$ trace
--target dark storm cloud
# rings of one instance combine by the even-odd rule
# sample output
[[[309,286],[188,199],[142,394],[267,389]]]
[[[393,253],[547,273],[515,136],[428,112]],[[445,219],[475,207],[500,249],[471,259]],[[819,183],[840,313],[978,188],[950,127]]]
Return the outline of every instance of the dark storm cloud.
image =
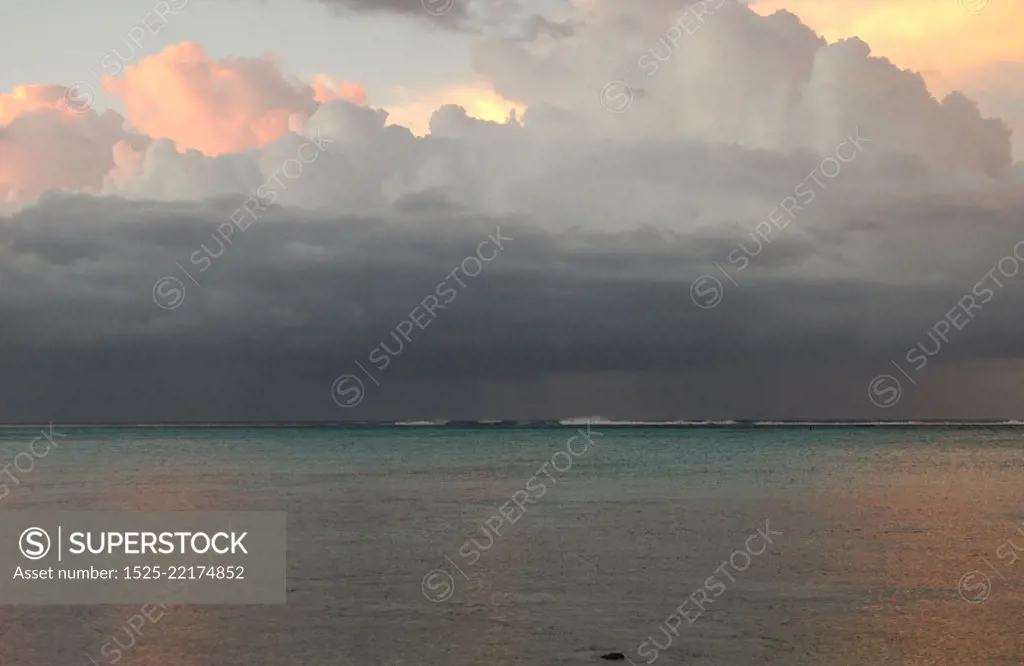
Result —
[[[354,13],[400,15],[412,18],[432,21],[436,24],[454,28],[473,28],[517,10],[519,3],[515,0],[315,0],[342,15]]]
[[[664,236],[648,230],[615,233],[542,231],[524,219],[446,214],[427,220],[344,218],[280,210],[244,233],[193,284],[175,267],[202,244],[217,249],[210,236],[224,216],[212,206],[161,205],[79,197],[51,197],[41,205],[0,222],[3,240],[0,300],[6,323],[0,336],[2,420],[325,419],[420,416],[558,416],[586,403],[635,417],[700,416],[709,395],[725,396],[727,406],[756,416],[868,414],[863,383],[920,340],[1024,234],[1020,201],[962,207],[958,213],[973,221],[974,236],[960,238],[907,206],[901,215],[918,221],[911,234],[907,222],[777,239],[740,275],[741,289],[724,281],[726,296],[715,309],[698,309],[690,299],[690,283],[738,239],[721,232]],[[1008,278],[968,327],[954,333],[929,371],[938,383],[947,364],[1018,358],[1024,351],[1018,330],[1024,290]],[[445,280],[459,295],[422,330],[415,329],[358,410],[342,411],[329,400],[332,379],[355,370],[383,340],[396,349],[395,327]],[[841,260],[867,238],[880,247],[897,239],[906,271],[900,280],[843,275]],[[500,228],[506,248],[475,277],[462,275],[463,289],[448,275]],[[831,387],[829,401],[813,390],[756,400],[749,381],[793,382],[813,376]],[[162,310],[152,300],[155,279],[175,275],[188,292],[176,310]],[[967,239],[976,246],[970,261],[957,260],[958,247]],[[815,260],[835,261],[832,277],[816,275]],[[931,276],[937,263],[944,267],[939,280]],[[661,385],[661,398],[645,394]],[[706,392],[693,391],[698,376]]]

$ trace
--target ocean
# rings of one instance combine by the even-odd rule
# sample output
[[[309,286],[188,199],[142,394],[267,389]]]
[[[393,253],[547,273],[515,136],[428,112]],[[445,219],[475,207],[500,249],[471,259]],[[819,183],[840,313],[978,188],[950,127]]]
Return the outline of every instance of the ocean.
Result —
[[[37,440],[41,428],[0,428],[1,510],[287,511],[287,604],[258,606],[170,606],[157,620],[129,623],[137,606],[0,606],[0,662],[3,666],[170,665],[536,666],[606,663],[602,658],[636,664],[743,666],[751,664],[1021,664],[1024,659],[1024,565],[1016,556],[1024,547],[1024,429],[1008,426],[618,426],[596,423],[589,426],[111,427],[54,426],[49,439]]]

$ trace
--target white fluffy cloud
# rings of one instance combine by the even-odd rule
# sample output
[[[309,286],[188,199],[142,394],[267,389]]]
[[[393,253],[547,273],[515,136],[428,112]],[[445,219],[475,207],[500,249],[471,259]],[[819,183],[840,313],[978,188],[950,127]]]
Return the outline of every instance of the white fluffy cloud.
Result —
[[[942,101],[931,98],[920,76],[870,55],[868,45],[856,38],[829,45],[785,11],[764,18],[732,0],[705,0],[702,14],[685,0],[666,0],[634,6],[603,0],[588,0],[558,18],[564,30],[535,31],[531,38],[483,38],[474,49],[475,66],[499,94],[529,107],[524,117],[503,125],[475,120],[457,107],[442,107],[433,116],[428,137],[418,138],[400,126],[385,127],[387,113],[339,100],[318,106],[307,93],[313,115],[298,113],[285,123],[293,129],[261,147],[209,156],[126,130],[116,113],[98,117],[91,111],[73,118],[45,108],[20,117],[2,129],[0,166],[7,199],[35,197],[47,186],[166,201],[247,196],[266,182],[305,139],[318,131],[338,142],[278,198],[278,203],[379,213],[410,197],[438,197],[487,214],[526,213],[544,223],[619,229],[645,224],[671,229],[761,215],[765,205],[787,193],[786,179],[799,178],[783,164],[808,164],[799,154],[829,155],[844,138],[857,131],[873,140],[871,150],[850,169],[851,174],[903,159],[906,167],[861,177],[857,186],[890,190],[894,179],[930,191],[953,183],[970,188],[1005,176],[1011,164],[1009,132],[1000,121],[982,118],[971,100],[955,92]],[[191,46],[190,55],[207,70],[230,71],[234,64],[211,63]],[[609,90],[617,103],[631,99],[628,108],[614,108]],[[128,77],[117,85],[131,88]]]

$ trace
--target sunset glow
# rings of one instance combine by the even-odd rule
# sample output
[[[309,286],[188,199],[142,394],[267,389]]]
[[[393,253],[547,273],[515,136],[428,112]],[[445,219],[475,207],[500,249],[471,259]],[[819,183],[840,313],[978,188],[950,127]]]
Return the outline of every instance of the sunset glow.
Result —
[[[520,119],[525,111],[525,106],[504,99],[489,87],[478,85],[474,86],[457,86],[426,94],[419,94],[404,92],[399,96],[410,100],[387,108],[389,114],[388,123],[407,126],[416,136],[423,136],[429,133],[429,125],[432,114],[442,105],[451,104],[462,106],[470,117],[492,122],[505,123],[509,117],[510,111],[515,110]]]
[[[937,74],[954,78],[971,70],[1005,61],[1024,59],[1024,40],[1020,36],[1024,23],[1024,3],[1008,0],[964,0],[966,5],[979,7],[976,13],[969,13],[957,0],[840,0],[823,2],[819,0],[757,0],[752,7],[760,14],[767,15],[779,10],[787,10],[799,16],[800,20],[830,41],[853,36],[859,37],[871,46],[873,55],[888,58],[899,67],[919,71],[926,76]]]
[[[41,84],[17,85],[10,94],[0,93],[0,126],[8,124],[18,116],[27,112],[45,109],[56,111],[67,116],[74,116],[63,103],[64,86]]]

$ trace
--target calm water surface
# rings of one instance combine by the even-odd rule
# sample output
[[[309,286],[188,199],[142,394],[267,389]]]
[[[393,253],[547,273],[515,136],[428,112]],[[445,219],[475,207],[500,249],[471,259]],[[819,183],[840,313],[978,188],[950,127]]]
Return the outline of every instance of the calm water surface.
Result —
[[[740,428],[680,429],[593,427],[593,445],[578,437],[569,445],[578,455],[563,454],[574,428],[141,428],[56,428],[59,445],[10,485],[0,509],[277,510],[288,511],[288,604],[279,606],[177,606],[136,635],[116,663],[178,666],[327,664],[437,666],[601,664],[600,655],[617,650],[637,664],[1021,664],[1024,660],[1024,561],[1016,561],[1015,544],[1024,549],[1024,428]],[[0,664],[11,666],[110,664],[99,648],[113,636],[128,645],[124,624],[139,606],[0,607]],[[0,429],[0,459],[5,464],[26,449],[38,430]],[[517,493],[525,511],[515,508],[495,537],[483,524]],[[702,614],[688,597],[710,587],[707,597]],[[678,636],[662,627],[682,603],[690,617],[669,619]],[[771,544],[756,534],[769,525]]]

